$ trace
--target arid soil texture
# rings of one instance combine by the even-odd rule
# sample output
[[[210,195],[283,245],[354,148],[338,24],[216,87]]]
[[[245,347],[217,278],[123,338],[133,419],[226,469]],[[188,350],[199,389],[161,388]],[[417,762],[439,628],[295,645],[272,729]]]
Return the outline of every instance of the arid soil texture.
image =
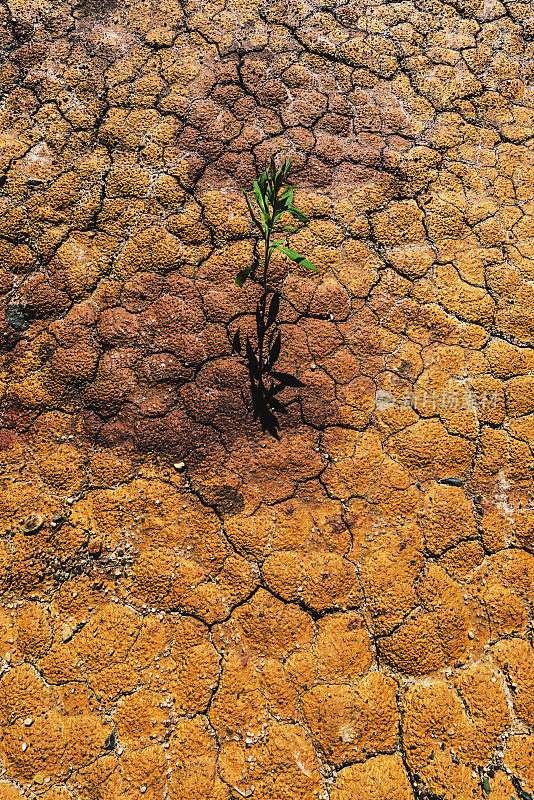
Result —
[[[5,800],[240,800],[528,800],[534,792],[534,494],[532,481],[534,426],[534,9],[529,2],[410,0],[398,2],[279,0],[116,0],[11,0],[1,5],[0,264],[0,640],[0,799]],[[314,275],[277,253],[270,278],[280,291],[281,368],[306,384],[279,394],[288,407],[277,442],[247,412],[247,372],[230,348],[237,327],[253,335],[257,284],[235,285],[235,274],[261,254],[243,195],[272,154],[292,157],[296,207],[311,218],[285,241],[319,267]]]

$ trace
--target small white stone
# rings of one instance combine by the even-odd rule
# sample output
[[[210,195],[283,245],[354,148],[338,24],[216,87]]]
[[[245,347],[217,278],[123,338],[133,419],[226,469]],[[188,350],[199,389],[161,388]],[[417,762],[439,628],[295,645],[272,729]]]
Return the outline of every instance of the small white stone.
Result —
[[[21,747],[22,752],[26,752],[25,751],[27,748],[27,744],[25,743],[23,743]]]
[[[74,630],[69,624],[65,623],[63,627],[62,634],[62,638],[63,642],[69,641],[71,637],[72,638]]]
[[[142,785],[140,788],[140,793],[143,794],[146,792],[147,788],[145,785]]]
[[[173,464],[175,465],[173,465],[176,470],[181,471],[186,467],[185,463],[182,461],[178,462]]]
[[[33,723],[33,718],[30,716],[29,716],[24,719],[24,725],[27,727],[31,726]]]

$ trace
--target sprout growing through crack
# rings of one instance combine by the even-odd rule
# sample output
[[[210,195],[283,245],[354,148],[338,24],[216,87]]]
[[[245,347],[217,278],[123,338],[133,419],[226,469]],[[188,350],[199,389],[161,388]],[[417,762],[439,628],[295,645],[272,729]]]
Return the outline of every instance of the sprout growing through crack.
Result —
[[[247,334],[243,348],[239,328],[235,333],[231,350],[242,358],[248,370],[253,413],[253,419],[258,419],[263,429],[279,440],[279,422],[276,414],[287,413],[286,405],[275,396],[288,387],[302,388],[304,384],[291,374],[279,371],[274,368],[281,352],[281,334],[277,323],[281,294],[268,286],[268,275],[270,260],[274,250],[278,250],[298,264],[317,273],[316,267],[306,258],[287,247],[272,235],[277,231],[294,231],[290,226],[280,226],[279,219],[286,212],[300,222],[308,224],[309,218],[293,205],[294,187],[287,183],[287,176],[291,167],[291,159],[286,159],[277,171],[273,156],[270,164],[253,185],[254,195],[260,214],[256,215],[246,191],[243,191],[253,223],[258,228],[265,243],[264,261],[259,275],[255,274],[259,265],[257,261],[238,272],[235,281],[241,288],[247,279],[255,280],[262,286],[262,295],[256,306],[256,343],[252,343]]]

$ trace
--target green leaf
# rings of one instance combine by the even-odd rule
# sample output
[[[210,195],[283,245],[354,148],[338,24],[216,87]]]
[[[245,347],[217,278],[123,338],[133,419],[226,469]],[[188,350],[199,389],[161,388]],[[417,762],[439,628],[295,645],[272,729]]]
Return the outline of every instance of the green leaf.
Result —
[[[244,194],[251,217],[253,220],[256,226],[258,226],[262,232],[264,234],[264,230],[261,224],[257,219],[252,208],[250,201],[247,194],[245,190],[243,190],[243,194]]]
[[[284,179],[286,178],[292,164],[291,159],[289,156],[284,162],[283,167],[284,171],[283,173]]]
[[[289,170],[291,166],[291,159],[285,159],[280,168],[276,174],[276,184],[278,188],[282,187],[285,182],[286,184],[286,178]]]
[[[270,222],[270,217],[267,206],[264,199],[262,190],[260,188],[258,181],[254,181],[253,187],[256,200],[262,212],[264,220],[267,222]]]
[[[277,199],[275,206],[275,213],[273,216],[273,222],[275,222],[281,215],[287,211],[289,211],[292,206],[293,196],[293,189],[288,189],[281,195]]]
[[[291,165],[291,159],[285,159],[276,173],[275,180],[280,187],[285,181],[288,172]]]
[[[293,188],[288,188],[280,195],[279,200],[281,201],[285,201],[284,205],[288,210],[292,205],[294,197],[294,192]]]
[[[239,271],[235,279],[235,283],[241,288],[249,276],[252,270],[253,265],[251,265]]]
[[[297,219],[302,222],[307,223],[309,222],[309,218],[303,213],[292,205],[287,209],[291,215]]]
[[[259,187],[263,193],[265,186],[265,185],[268,179],[268,177],[267,170],[265,170],[259,178],[258,182]]]
[[[281,245],[277,242],[273,245],[283,253],[296,263],[307,268],[308,269],[315,272],[318,272],[317,268],[307,259],[294,251]]]
[[[269,185],[260,188],[258,181],[254,181],[254,195],[261,210],[262,220],[264,222],[269,226],[271,225],[271,216],[269,210],[269,203],[268,199],[269,195]]]

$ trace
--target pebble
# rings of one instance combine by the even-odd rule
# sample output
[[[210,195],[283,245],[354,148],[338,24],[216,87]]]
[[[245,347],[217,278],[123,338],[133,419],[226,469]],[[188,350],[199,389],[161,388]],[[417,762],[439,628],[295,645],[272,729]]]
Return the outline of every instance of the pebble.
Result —
[[[105,750],[111,750],[115,749],[116,745],[116,736],[115,731],[110,732],[112,733],[106,738],[104,745]]]
[[[89,542],[88,549],[89,554],[96,557],[99,556],[102,550],[102,541],[99,539],[94,539]]]
[[[62,634],[62,641],[65,643],[69,641],[72,637],[74,632],[74,628],[70,626],[70,625],[66,623],[63,627]]]
[[[38,532],[42,526],[44,522],[44,518],[40,515],[34,512],[23,520],[21,528],[23,533],[27,535],[34,534]]]

